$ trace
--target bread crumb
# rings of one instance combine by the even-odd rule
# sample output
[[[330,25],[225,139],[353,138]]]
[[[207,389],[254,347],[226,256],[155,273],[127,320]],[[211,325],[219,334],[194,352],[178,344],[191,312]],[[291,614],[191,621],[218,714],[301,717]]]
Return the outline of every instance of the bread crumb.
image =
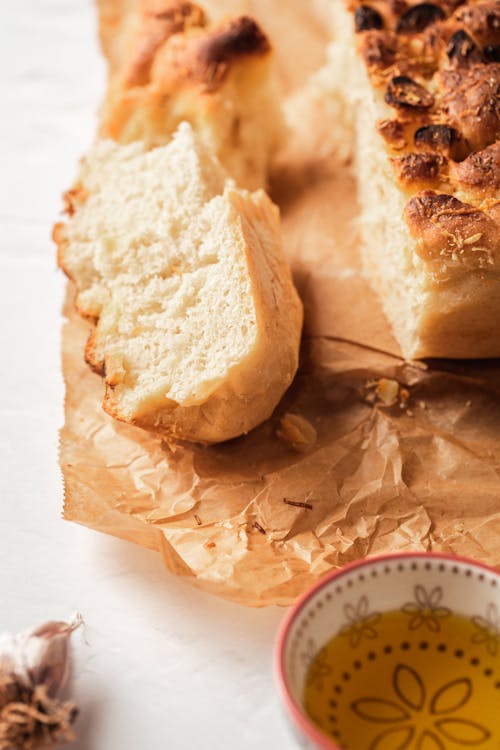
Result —
[[[398,401],[399,391],[399,383],[396,381],[391,379],[381,378],[377,383],[375,392],[378,399],[383,402],[387,406],[392,406]]]
[[[280,427],[276,433],[279,439],[283,441],[295,451],[304,453],[310,451],[317,441],[317,432],[314,426],[305,418],[297,414],[287,413],[280,419]]]
[[[405,387],[400,385],[397,380],[386,378],[381,378],[377,380],[369,380],[365,382],[365,387],[368,391],[365,397],[366,402],[374,405],[377,401],[382,403],[385,406],[391,407],[397,404],[401,410],[405,410],[409,413],[407,409],[408,403],[410,399],[410,391]]]

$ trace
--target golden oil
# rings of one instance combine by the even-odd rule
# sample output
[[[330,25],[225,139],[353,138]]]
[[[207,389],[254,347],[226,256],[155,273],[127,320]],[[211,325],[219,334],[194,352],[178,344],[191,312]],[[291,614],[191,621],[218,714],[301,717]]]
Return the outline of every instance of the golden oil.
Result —
[[[304,695],[304,706],[311,719],[340,747],[346,750],[459,750],[463,748],[486,750],[500,750],[500,616],[493,603],[482,616],[468,618],[454,614],[443,607],[408,605],[403,611],[383,613],[360,612],[310,660]]]

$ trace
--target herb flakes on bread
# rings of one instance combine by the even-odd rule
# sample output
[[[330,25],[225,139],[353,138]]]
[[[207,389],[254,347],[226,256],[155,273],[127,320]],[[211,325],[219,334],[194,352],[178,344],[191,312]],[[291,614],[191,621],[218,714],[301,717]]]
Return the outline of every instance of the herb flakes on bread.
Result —
[[[367,276],[377,292],[405,357],[470,358],[500,356],[500,212],[499,189],[500,131],[500,7],[499,0],[415,2],[380,0],[365,3],[358,0],[323,0],[329,6],[334,36],[327,73],[332,83],[328,95],[344,99],[346,112],[355,112],[355,156],[363,232],[362,257]],[[338,79],[338,61],[342,61],[342,77]],[[324,72],[321,81],[329,86]]]

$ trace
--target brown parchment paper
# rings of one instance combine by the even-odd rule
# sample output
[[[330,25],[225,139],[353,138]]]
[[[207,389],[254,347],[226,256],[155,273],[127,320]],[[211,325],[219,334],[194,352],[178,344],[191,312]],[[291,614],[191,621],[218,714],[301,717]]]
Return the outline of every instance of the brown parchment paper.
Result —
[[[67,391],[65,424],[61,432],[61,464],[65,485],[64,517],[158,551],[171,571],[208,591],[246,605],[287,604],[328,570],[363,556],[400,550],[440,550],[471,556],[495,565],[500,564],[500,362],[403,362],[378,302],[359,272],[356,194],[349,166],[324,134],[329,132],[324,113],[315,113],[306,93],[290,135],[290,147],[281,158],[272,184],[273,197],[281,207],[284,239],[306,314],[300,371],[272,419],[243,438],[213,447],[167,445],[157,436],[112,420],[101,410],[102,381],[84,365],[82,353],[89,327],[72,311],[70,288],[63,334],[63,368]],[[282,89],[293,92],[321,62],[326,34],[306,2],[255,0],[241,3],[225,0],[223,8],[254,12],[276,41]],[[318,441],[308,454],[295,453],[275,436],[280,417],[287,412],[302,414],[317,428]],[[404,404],[385,405],[375,396],[373,383],[381,378],[395,379],[410,393]]]

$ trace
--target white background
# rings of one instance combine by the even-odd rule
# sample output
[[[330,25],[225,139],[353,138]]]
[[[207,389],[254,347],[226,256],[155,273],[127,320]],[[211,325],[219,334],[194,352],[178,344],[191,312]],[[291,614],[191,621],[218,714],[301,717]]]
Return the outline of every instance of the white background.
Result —
[[[95,112],[104,87],[105,71],[97,49],[94,10],[90,0],[0,0],[0,142],[1,146],[0,337],[0,630],[20,630],[46,619],[65,619],[77,609],[84,615],[86,627],[74,635],[75,675],[71,689],[81,709],[75,750],[147,750],[285,748],[293,746],[275,697],[271,669],[272,642],[283,610],[248,610],[203,594],[171,576],[154,554],[61,520],[62,490],[57,460],[58,430],[62,423],[63,385],[60,372],[59,349],[64,280],[56,265],[50,233],[61,207],[60,193],[73,182],[78,158],[91,142],[96,122]]]

